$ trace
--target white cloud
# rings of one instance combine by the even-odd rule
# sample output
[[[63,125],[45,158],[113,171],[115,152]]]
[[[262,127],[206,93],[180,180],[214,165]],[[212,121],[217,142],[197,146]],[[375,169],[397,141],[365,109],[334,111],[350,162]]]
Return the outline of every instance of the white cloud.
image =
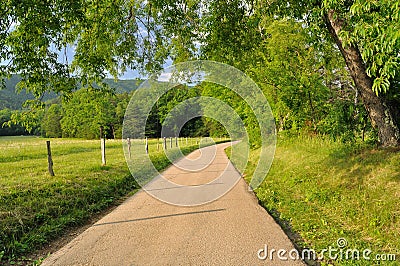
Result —
[[[172,73],[170,72],[165,73],[165,72],[163,73],[159,76],[157,80],[161,82],[169,82],[171,79]]]

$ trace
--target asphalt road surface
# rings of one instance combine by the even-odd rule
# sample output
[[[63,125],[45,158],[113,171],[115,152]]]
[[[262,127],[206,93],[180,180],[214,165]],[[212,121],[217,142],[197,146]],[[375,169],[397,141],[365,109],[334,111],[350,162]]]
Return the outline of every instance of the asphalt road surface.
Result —
[[[41,265],[304,265],[303,261],[291,259],[297,255],[294,247],[286,235],[273,219],[258,203],[256,198],[226,156],[224,150],[231,143],[225,143],[200,149],[188,155],[166,170],[144,188],[58,251],[47,258]]]

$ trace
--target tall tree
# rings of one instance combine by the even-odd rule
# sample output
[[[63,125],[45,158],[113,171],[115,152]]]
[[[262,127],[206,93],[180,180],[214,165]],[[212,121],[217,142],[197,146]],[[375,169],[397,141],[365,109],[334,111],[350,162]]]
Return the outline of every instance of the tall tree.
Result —
[[[384,146],[400,146],[400,135],[399,126],[394,115],[400,107],[389,106],[384,94],[389,90],[393,90],[390,86],[400,68],[399,54],[400,50],[400,6],[398,1],[385,0],[381,1],[363,1],[359,0],[349,1],[340,0],[290,1],[273,0],[267,3],[260,1],[260,10],[275,15],[294,17],[301,20],[305,20],[318,36],[322,42],[332,40],[340,50],[346,63],[349,72],[352,77],[366,109],[372,124],[377,129],[380,142]],[[400,94],[397,86],[395,93]]]

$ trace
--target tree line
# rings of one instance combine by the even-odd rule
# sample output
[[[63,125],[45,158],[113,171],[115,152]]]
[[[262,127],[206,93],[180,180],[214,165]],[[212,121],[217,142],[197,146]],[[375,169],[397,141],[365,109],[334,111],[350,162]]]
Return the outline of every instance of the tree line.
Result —
[[[144,137],[157,138],[161,137],[162,128],[170,128],[169,136],[202,136],[229,137],[229,133],[219,121],[201,115],[202,104],[192,101],[186,105],[178,105],[187,100],[202,96],[218,99],[230,105],[238,115],[247,129],[251,146],[255,148],[260,147],[260,132],[257,120],[251,108],[239,95],[227,88],[219,85],[204,82],[195,86],[179,85],[165,93],[153,106],[151,111],[148,115],[144,135],[140,131],[140,127],[134,120],[127,124],[123,124],[126,109],[135,92],[112,93],[95,90],[81,89],[77,91],[67,100],[57,99],[47,102],[46,108],[29,111],[28,115],[23,111],[1,110],[0,115],[1,122],[7,122],[12,128],[5,127],[1,130],[8,130],[13,135],[23,134],[27,128],[30,134],[40,135],[46,137],[67,137],[92,139],[99,138],[101,133],[107,138],[121,138],[123,125],[130,128],[133,137],[144,138]],[[291,75],[297,75],[307,87],[290,78],[283,75],[275,75],[273,71],[274,62],[271,62],[271,78],[279,78],[280,82],[285,81],[287,85],[282,87],[272,86],[261,86],[262,90],[269,100],[274,113],[277,130],[291,134],[324,134],[335,140],[350,142],[360,140],[377,141],[377,135],[369,121],[365,110],[357,97],[356,92],[349,82],[345,88],[346,80],[344,75],[341,89],[329,87],[323,84],[324,73],[306,75],[301,71],[310,71],[303,66],[293,69]],[[167,119],[173,109],[173,117],[186,122],[181,131],[177,131],[176,121]],[[199,116],[189,120],[185,120],[191,112],[199,112]],[[294,38],[293,43],[286,46],[301,45],[300,39]],[[283,52],[280,56],[291,58],[290,54]],[[276,40],[275,44],[280,47],[284,45]],[[285,73],[278,68],[279,73]],[[336,83],[334,78],[330,83]],[[140,113],[136,111],[133,115]]]
[[[0,121],[3,126],[0,130],[0,135],[15,135],[30,134],[53,138],[75,138],[94,139],[102,137],[113,139],[121,139],[125,112],[129,102],[136,91],[119,93],[105,92],[98,90],[79,89],[71,97],[63,100],[59,98],[48,101],[43,108],[28,111],[4,109],[0,111]],[[161,137],[162,125],[173,128],[174,126],[165,121],[170,111],[183,101],[194,97],[201,96],[201,87],[191,88],[183,85],[174,88],[160,98],[153,107],[147,118],[145,131],[144,135],[137,134],[131,137],[143,137],[157,138]],[[181,132],[169,132],[170,136],[182,136],[186,137],[205,136],[229,136],[224,128],[216,121],[206,118],[196,117],[186,122]],[[186,110],[178,109],[175,116],[182,116],[186,114]],[[138,130],[137,125],[133,123],[134,130]]]

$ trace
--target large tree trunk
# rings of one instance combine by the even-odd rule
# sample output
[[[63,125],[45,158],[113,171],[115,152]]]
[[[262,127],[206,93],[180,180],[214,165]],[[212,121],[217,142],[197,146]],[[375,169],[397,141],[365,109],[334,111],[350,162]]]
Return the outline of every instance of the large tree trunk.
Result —
[[[372,89],[373,80],[367,75],[365,65],[357,46],[350,45],[343,47],[342,41],[338,35],[339,31],[345,26],[345,22],[336,14],[334,10],[330,10],[325,15],[324,19],[329,31],[339,48],[344,58],[350,73],[361,96],[363,103],[371,121],[373,127],[377,129],[380,142],[383,146],[400,146],[400,132],[391,110],[385,102],[383,98],[376,95]]]

